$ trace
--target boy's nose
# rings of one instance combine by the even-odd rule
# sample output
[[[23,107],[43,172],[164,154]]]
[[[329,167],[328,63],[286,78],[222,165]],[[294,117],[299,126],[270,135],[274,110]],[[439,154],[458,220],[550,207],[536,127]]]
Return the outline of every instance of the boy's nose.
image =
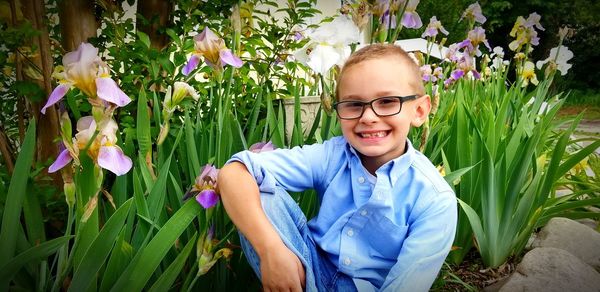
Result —
[[[365,106],[364,111],[360,119],[360,121],[365,123],[372,122],[376,121],[379,117],[377,115],[373,110],[371,106]]]

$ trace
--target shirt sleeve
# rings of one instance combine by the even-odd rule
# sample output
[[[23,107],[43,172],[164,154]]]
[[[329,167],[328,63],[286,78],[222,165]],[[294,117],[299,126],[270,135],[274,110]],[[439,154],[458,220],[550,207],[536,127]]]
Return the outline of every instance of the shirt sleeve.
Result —
[[[381,287],[380,291],[428,291],[440,270],[443,263],[449,252],[454,239],[457,221],[457,208],[456,197],[452,191],[444,191],[421,206],[416,206],[417,215],[415,221],[410,224],[408,235],[404,242],[396,263],[392,268]]]
[[[297,192],[312,188],[317,188],[322,185],[322,181],[325,174],[325,168],[327,164],[329,151],[326,150],[332,145],[326,141],[322,144],[307,145],[302,147],[295,147],[291,149],[278,149],[271,151],[256,153],[249,151],[243,151],[234,155],[227,163],[235,161],[243,163],[255,179],[261,192],[272,193],[276,187],[281,187],[289,191]]]

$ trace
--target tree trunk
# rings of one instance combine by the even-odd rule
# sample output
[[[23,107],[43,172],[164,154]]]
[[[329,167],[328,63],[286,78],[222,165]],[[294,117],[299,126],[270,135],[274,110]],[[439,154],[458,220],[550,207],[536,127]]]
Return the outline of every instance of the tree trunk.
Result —
[[[13,157],[12,153],[14,153],[12,149],[8,138],[4,132],[1,125],[0,126],[0,155],[4,158],[6,167],[7,167],[8,173],[11,177],[14,169]]]
[[[137,8],[137,12],[142,15],[145,19],[149,21],[148,25],[144,25],[141,21],[137,21],[138,29],[149,36],[151,43],[151,47],[160,50],[166,46],[169,40],[166,34],[160,34],[158,31],[159,28],[163,28],[167,26],[169,22],[169,16],[173,9],[173,5],[171,1],[159,0],[147,0],[143,1],[138,1]]]
[[[97,35],[98,23],[94,15],[94,1],[86,0],[63,0],[59,2],[59,14],[62,40],[62,44],[65,51],[74,51],[83,42],[87,42],[89,38]]]
[[[43,0],[21,0],[23,7],[22,11],[25,18],[31,23],[32,27],[40,32],[39,36],[32,38],[31,43],[31,47],[37,47],[36,53],[29,57],[29,60],[19,60],[24,64],[31,64],[38,69],[42,77],[41,79],[33,79],[25,74],[16,77],[26,79],[39,85],[43,90],[45,96],[49,96],[51,92],[52,59],[50,51],[50,45],[48,31],[45,21],[47,17]],[[45,103],[46,99],[39,102],[30,102],[30,113],[31,117],[35,118],[39,126],[37,132],[37,161],[43,162],[55,159],[58,153],[58,149],[57,145],[54,141],[59,135],[59,125],[58,114],[55,108],[49,108],[44,116],[39,112]],[[59,174],[52,175],[54,182],[57,186],[62,186],[62,180]]]

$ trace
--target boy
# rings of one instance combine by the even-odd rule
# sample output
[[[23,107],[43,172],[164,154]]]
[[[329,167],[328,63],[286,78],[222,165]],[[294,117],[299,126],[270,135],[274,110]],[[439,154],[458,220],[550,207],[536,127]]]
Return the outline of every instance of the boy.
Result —
[[[265,291],[360,291],[364,282],[381,291],[425,291],[429,289],[450,249],[455,233],[457,211],[455,194],[428,159],[412,147],[407,135],[411,126],[421,126],[430,112],[430,98],[425,94],[418,67],[402,49],[393,45],[374,44],[360,49],[349,58],[340,73],[335,107],[343,135],[318,144],[259,153],[246,151],[236,154],[219,172],[218,183],[224,207],[239,230],[243,249],[250,264],[262,282]],[[285,190],[300,191],[310,188],[316,189],[321,205],[317,216],[308,222],[298,206]]]

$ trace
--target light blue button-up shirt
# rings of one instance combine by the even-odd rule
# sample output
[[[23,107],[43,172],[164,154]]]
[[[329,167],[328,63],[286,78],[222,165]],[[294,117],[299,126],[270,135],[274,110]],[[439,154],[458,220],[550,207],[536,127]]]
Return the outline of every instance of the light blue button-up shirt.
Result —
[[[456,198],[452,190],[429,160],[408,142],[405,154],[381,166],[373,177],[363,166],[357,153],[343,137],[335,137],[323,143],[259,153],[244,151],[234,155],[230,161],[241,161],[257,181],[261,192],[272,192],[277,187],[296,192],[312,188],[317,191],[320,207],[318,214],[307,223],[315,241],[328,255],[330,260],[344,273],[354,278],[366,280],[382,291],[427,291],[435,279],[450,249],[454,238],[457,218]]]

